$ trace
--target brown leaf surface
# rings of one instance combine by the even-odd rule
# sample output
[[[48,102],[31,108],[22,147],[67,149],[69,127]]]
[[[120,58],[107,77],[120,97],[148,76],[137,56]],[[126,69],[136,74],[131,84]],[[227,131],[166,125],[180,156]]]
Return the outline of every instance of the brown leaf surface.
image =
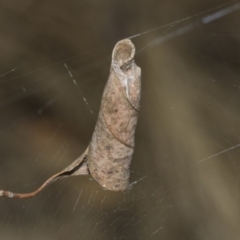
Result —
[[[98,119],[89,148],[88,157],[88,164],[89,170],[92,175],[105,189],[118,191],[124,190],[128,187],[129,173],[129,169],[134,147],[134,141],[135,129],[139,113],[140,91],[141,82],[140,81],[141,70],[135,63],[133,58],[136,50],[130,40],[126,39],[118,42],[113,51],[111,69],[109,79],[106,85],[103,95]]]

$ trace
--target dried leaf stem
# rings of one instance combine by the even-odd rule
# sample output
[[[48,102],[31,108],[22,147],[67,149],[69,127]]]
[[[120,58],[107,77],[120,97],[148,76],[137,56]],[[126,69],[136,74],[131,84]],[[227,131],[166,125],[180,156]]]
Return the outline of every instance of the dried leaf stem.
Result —
[[[78,158],[70,165],[66,168],[60,172],[52,176],[46,181],[36,190],[32,192],[28,193],[15,193],[8,191],[0,190],[0,196],[3,196],[11,198],[29,198],[33,197],[43,190],[46,187],[52,183],[62,178],[71,176],[76,175],[86,175],[88,174],[87,163],[86,165],[87,152],[88,148],[87,148],[82,155]]]

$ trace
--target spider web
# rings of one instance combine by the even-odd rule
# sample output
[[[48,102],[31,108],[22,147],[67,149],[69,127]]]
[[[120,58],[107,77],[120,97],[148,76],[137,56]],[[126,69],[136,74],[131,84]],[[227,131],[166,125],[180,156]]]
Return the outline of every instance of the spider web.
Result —
[[[142,69],[142,92],[141,111],[136,138],[136,146],[131,169],[131,188],[124,192],[104,191],[91,176],[72,177],[56,182],[33,199],[0,199],[0,238],[5,240],[52,239],[64,240],[91,239],[129,239],[134,240],[157,239],[201,239],[239,239],[239,205],[240,113],[239,109],[240,97],[240,21],[239,13],[240,3],[236,1],[105,1],[45,1],[25,0],[20,2],[3,0],[0,4],[1,43],[0,86],[0,140],[0,188],[17,192],[28,192],[34,190],[48,177],[66,167],[83,152],[91,139],[98,113],[103,89],[108,77],[112,50],[117,40],[130,37],[136,46],[136,62]]]

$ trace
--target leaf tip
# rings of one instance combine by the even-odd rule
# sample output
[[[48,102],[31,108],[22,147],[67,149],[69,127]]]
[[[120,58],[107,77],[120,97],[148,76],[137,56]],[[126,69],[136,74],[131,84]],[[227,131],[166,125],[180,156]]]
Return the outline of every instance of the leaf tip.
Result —
[[[133,43],[132,43],[130,39],[124,39],[118,42],[117,43],[114,48],[112,56],[112,60],[115,62],[121,67],[127,64],[133,60],[135,53],[135,47]]]

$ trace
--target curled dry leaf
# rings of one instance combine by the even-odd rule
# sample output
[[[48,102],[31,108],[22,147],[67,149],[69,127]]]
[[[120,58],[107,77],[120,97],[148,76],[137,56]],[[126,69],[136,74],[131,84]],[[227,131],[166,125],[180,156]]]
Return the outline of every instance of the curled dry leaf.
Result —
[[[128,38],[118,42],[114,48],[112,55],[112,60],[109,79],[105,87],[101,103],[101,107],[95,129],[90,143],[88,147],[80,157],[62,171],[56,174],[51,177],[35,191],[23,194],[0,190],[0,196],[15,198],[27,198],[32,197],[39,193],[47,186],[57,180],[66,177],[77,175],[82,175],[91,174],[93,177],[104,189],[116,191],[121,191],[126,190],[129,184],[130,165],[134,149],[134,140],[135,130],[139,113],[141,88],[141,69],[134,63],[135,48],[132,42]]]

